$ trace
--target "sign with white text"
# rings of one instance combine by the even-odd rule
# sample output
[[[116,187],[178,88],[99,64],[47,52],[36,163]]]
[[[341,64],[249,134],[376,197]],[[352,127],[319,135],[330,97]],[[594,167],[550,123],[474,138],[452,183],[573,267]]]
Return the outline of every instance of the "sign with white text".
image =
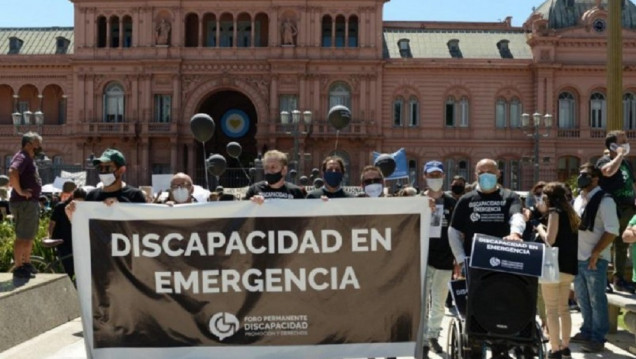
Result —
[[[472,246],[472,250],[470,260],[470,267],[537,277],[541,276],[544,256],[544,246],[540,243],[506,240],[481,234],[475,234]]]

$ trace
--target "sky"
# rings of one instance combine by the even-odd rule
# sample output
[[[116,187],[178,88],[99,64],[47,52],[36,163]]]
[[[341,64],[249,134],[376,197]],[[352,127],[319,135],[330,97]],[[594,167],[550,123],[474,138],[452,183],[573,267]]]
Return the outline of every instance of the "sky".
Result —
[[[462,21],[495,22],[502,21],[508,16],[513,16],[512,22],[513,26],[521,26],[531,13],[533,6],[538,6],[545,0],[401,0],[392,0],[384,5],[384,20],[393,21],[397,20],[414,21]],[[56,26],[69,27],[73,26],[73,4],[68,0],[0,0],[1,9],[0,14],[0,27],[45,27]]]

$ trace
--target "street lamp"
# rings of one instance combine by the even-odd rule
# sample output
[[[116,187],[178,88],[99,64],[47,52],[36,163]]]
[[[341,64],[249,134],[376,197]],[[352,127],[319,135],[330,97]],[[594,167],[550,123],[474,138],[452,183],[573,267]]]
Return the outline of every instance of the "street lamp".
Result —
[[[533,139],[534,148],[533,163],[533,185],[537,183],[539,179],[539,155],[540,137],[549,137],[549,131],[552,126],[552,115],[550,114],[541,115],[540,113],[535,112],[532,116],[532,125],[530,122],[530,115],[524,112],[521,116],[521,128],[525,134]],[[543,116],[543,127],[545,132],[541,134],[542,120],[541,122]]]
[[[18,105],[17,107],[18,99],[18,95],[14,95],[14,112],[12,115],[12,119],[14,127],[14,130],[17,135],[21,135],[24,133],[20,130],[24,127],[28,129],[29,128],[25,126],[31,126],[31,118],[34,117],[34,125],[36,125],[38,134],[42,135],[41,131],[44,123],[44,114],[41,110],[42,100],[42,95],[38,95],[40,109],[39,109],[34,113],[28,110],[21,113],[18,110]]]
[[[282,111],[280,114],[281,122],[286,129],[291,128],[291,133],[294,137],[293,157],[292,158],[293,168],[298,171],[299,157],[299,139],[300,135],[305,133],[300,131],[301,116],[307,128],[311,125],[312,121],[312,112],[307,110],[301,113],[301,111],[296,109],[291,112],[291,124],[290,121],[290,113],[287,111]],[[302,170],[299,172],[302,173]]]

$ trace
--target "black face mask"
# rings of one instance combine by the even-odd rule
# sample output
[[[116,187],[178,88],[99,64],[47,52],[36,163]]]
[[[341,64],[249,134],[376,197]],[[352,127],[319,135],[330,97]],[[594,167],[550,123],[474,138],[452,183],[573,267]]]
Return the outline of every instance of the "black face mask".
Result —
[[[456,194],[454,195],[459,195],[464,193],[465,189],[465,186],[463,185],[452,185],[451,188],[452,193]]]
[[[272,173],[267,173],[264,175],[265,179],[269,185],[270,185],[274,184],[278,182],[283,178],[282,173],[282,171],[278,171],[280,172]]]
[[[590,176],[586,174],[579,174],[579,175],[577,178],[577,187],[581,189],[587,188],[591,183],[591,176]]]

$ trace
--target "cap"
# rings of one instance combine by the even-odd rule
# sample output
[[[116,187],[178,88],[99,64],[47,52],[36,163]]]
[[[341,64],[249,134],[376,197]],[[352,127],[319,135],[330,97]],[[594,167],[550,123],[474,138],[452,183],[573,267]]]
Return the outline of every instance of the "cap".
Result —
[[[110,162],[112,161],[117,167],[120,167],[126,165],[125,158],[121,152],[115,149],[106,149],[99,158],[93,159],[93,165],[97,166],[101,163]]]
[[[437,161],[430,161],[425,164],[424,168],[424,172],[427,174],[433,172],[440,172],[444,173],[443,165],[441,162]]]

